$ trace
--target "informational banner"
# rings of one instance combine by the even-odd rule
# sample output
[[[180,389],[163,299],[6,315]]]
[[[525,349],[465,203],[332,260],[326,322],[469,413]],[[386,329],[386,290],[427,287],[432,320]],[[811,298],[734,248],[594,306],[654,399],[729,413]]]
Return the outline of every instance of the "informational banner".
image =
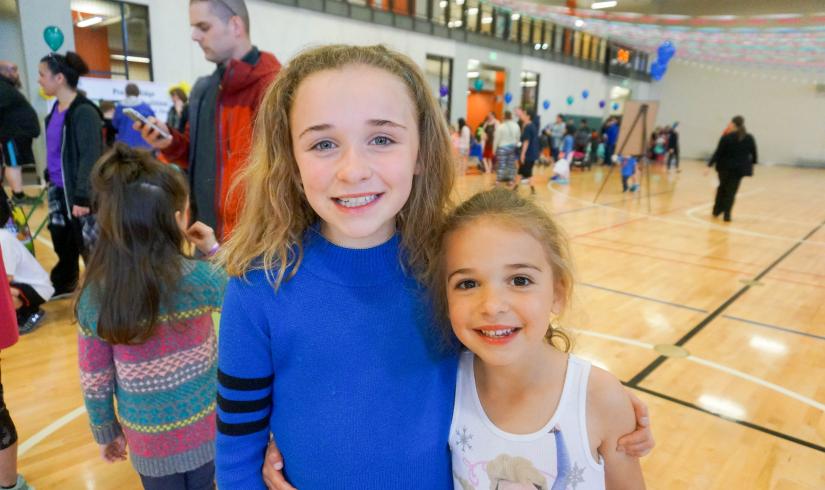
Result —
[[[119,102],[126,98],[125,89],[126,85],[130,83],[137,85],[140,91],[139,99],[149,104],[154,111],[158,119],[165,122],[172,103],[168,92],[172,85],[155,82],[105,79],[101,78],[81,77],[79,83],[78,88],[86,93],[86,97],[98,103],[102,101]]]

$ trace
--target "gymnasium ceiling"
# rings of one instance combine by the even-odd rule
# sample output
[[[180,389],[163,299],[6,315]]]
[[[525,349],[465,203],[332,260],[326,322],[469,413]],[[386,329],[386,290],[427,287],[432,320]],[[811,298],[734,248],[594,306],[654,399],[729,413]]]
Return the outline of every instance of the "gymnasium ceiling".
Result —
[[[703,65],[749,70],[756,69],[797,76],[819,78],[825,75],[825,0],[617,0],[617,7],[597,10],[590,9],[592,0],[569,2],[563,0],[492,0],[492,3],[571,27],[609,38],[649,52],[655,52],[657,46],[666,40],[673,42],[677,49],[676,59]],[[575,4],[575,8],[570,8],[568,4]]]

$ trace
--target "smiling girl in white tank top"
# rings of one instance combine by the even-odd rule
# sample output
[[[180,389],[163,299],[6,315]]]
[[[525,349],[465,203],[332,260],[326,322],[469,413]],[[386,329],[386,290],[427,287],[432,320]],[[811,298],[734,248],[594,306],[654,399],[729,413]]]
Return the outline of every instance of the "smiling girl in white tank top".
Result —
[[[543,490],[636,489],[645,487],[638,459],[617,451],[617,438],[635,428],[635,418],[629,395],[614,376],[569,353],[570,341],[565,334],[547,324],[562,313],[572,293],[571,261],[566,240],[552,219],[532,202],[501,188],[477,194],[452,212],[442,233],[442,253],[431,271],[434,298],[443,314],[449,318],[454,334],[468,350],[461,355],[453,419],[449,439],[455,488],[462,490],[539,489]]]

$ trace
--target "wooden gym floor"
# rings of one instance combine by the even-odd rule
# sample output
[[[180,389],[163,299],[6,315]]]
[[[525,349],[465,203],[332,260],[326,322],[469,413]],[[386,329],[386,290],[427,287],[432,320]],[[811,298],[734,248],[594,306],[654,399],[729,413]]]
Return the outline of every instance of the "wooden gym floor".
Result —
[[[596,204],[593,200],[608,171],[600,166],[584,173],[574,169],[570,184],[546,186],[548,169],[538,169],[536,178],[537,198],[560,222],[571,237],[578,276],[577,296],[564,324],[575,336],[575,352],[616,374],[650,406],[657,447],[642,463],[649,489],[825,489],[825,192],[825,170],[757,166],[755,177],[743,180],[730,224],[710,218],[715,175],[704,176],[702,164],[685,161],[679,174],[654,167],[640,194],[622,194],[618,175],[614,170]],[[140,483],[129,463],[109,464],[102,461],[89,432],[79,387],[75,333],[68,299],[46,304],[47,317],[41,327],[1,354],[5,397],[20,434],[20,470],[37,489],[138,489]],[[461,178],[456,193],[463,197],[491,185],[491,176],[474,175]],[[38,257],[48,270],[55,261],[46,230],[36,245]],[[43,220],[46,210],[38,209],[32,221]]]

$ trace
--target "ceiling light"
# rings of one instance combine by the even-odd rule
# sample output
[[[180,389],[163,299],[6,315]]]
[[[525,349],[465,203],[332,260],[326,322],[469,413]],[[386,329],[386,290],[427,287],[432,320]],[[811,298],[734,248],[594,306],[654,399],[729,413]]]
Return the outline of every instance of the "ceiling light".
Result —
[[[76,26],[82,28],[88,27],[102,22],[104,19],[100,16],[95,16],[85,19],[81,20],[76,23]]]
[[[514,20],[519,20],[521,14],[515,13],[511,15],[511,19]]]
[[[607,1],[595,2],[591,4],[591,9],[596,9],[594,10],[611,8],[616,6],[618,2],[614,0],[612,1]]]
[[[480,74],[478,71],[468,71],[467,73],[467,77],[470,78],[478,78]]]
[[[483,17],[481,21],[484,24],[490,24],[493,22],[493,18],[491,17]]]
[[[468,15],[476,15],[478,12],[478,8],[474,7],[468,9]]]
[[[439,4],[440,8],[446,8],[448,4],[447,0],[441,0]]]
[[[146,57],[131,56],[125,57],[122,55],[117,54],[109,55],[111,59],[119,61],[126,61],[132,63],[142,63],[147,64],[151,62],[150,58]]]

